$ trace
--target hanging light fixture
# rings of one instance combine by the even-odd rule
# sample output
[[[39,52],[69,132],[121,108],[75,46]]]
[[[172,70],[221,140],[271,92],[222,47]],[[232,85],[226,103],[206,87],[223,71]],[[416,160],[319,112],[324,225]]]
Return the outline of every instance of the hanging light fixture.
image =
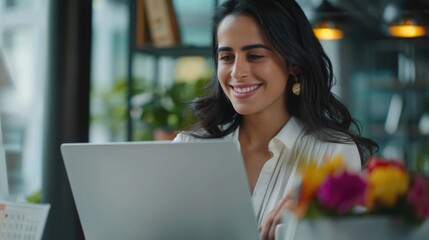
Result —
[[[394,37],[407,38],[414,38],[424,36],[426,33],[426,29],[425,22],[428,17],[429,13],[429,7],[423,4],[417,0],[401,0],[403,1],[396,5],[390,5],[386,7],[384,14],[384,18],[389,22],[388,31],[390,35]]]
[[[327,0],[323,0],[321,4],[315,9],[315,17],[313,21],[313,30],[316,36],[320,40],[335,40],[342,39],[344,36],[343,30],[339,26],[344,18],[344,12],[340,9],[330,4]]]
[[[398,22],[393,25],[389,26],[389,32],[392,36],[396,37],[411,38],[424,36],[426,34],[426,30],[424,26],[418,24],[415,20],[411,19],[405,19],[402,21]]]

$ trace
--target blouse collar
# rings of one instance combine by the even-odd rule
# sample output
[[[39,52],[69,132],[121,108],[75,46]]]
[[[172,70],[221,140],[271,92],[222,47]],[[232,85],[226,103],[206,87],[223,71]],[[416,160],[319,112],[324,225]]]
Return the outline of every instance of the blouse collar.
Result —
[[[302,133],[304,128],[302,123],[300,120],[293,116],[292,115],[283,127],[274,138],[270,141],[270,146],[274,141],[280,143],[290,150],[292,150],[293,147],[295,143],[299,137]],[[227,137],[228,138],[232,138],[237,145],[237,146],[240,150],[240,145],[238,140],[239,132],[239,126],[232,134]]]
[[[273,139],[276,139],[280,141],[284,146],[290,150],[292,150],[293,147],[295,143],[299,137],[302,133],[304,128],[302,123],[300,120],[293,116],[291,116],[284,126],[279,132]]]

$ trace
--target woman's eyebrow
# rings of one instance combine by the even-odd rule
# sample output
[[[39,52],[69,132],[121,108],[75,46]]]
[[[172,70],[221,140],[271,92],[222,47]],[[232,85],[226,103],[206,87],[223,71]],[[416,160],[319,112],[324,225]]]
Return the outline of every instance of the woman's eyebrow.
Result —
[[[230,47],[218,47],[217,51],[218,53],[224,51],[232,51],[234,50]]]
[[[241,50],[245,51],[257,48],[263,48],[269,50],[270,50],[272,49],[266,46],[267,45],[259,44],[251,44],[253,45],[248,45],[241,47]]]
[[[261,44],[250,44],[252,45],[248,45],[241,47],[242,52],[243,51],[246,51],[257,48],[263,48],[269,50],[273,50],[265,45]],[[228,51],[232,51],[234,50],[230,47],[219,47],[217,50],[217,52]]]

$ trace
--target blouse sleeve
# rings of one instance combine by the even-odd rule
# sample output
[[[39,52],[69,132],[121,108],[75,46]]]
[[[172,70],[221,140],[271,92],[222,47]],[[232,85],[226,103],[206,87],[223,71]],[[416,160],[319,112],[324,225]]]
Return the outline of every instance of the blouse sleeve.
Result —
[[[343,156],[343,158],[349,170],[354,171],[359,171],[362,169],[361,164],[361,160],[359,152],[357,147],[356,144],[339,144],[334,153],[334,155],[339,155]]]
[[[175,138],[174,138],[172,142],[190,142],[192,139],[192,137],[184,132],[181,132],[177,134]]]

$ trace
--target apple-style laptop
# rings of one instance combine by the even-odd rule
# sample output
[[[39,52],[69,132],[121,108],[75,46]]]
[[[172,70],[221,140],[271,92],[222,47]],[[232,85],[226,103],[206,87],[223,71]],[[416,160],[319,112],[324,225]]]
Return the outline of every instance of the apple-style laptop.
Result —
[[[169,239],[182,240],[228,240],[258,240],[259,236],[255,217],[251,202],[251,196],[241,155],[234,142],[223,140],[206,140],[190,143],[156,142],[143,142],[62,144],[61,149],[63,158],[85,237],[89,240],[126,239],[153,240],[165,240]]]

